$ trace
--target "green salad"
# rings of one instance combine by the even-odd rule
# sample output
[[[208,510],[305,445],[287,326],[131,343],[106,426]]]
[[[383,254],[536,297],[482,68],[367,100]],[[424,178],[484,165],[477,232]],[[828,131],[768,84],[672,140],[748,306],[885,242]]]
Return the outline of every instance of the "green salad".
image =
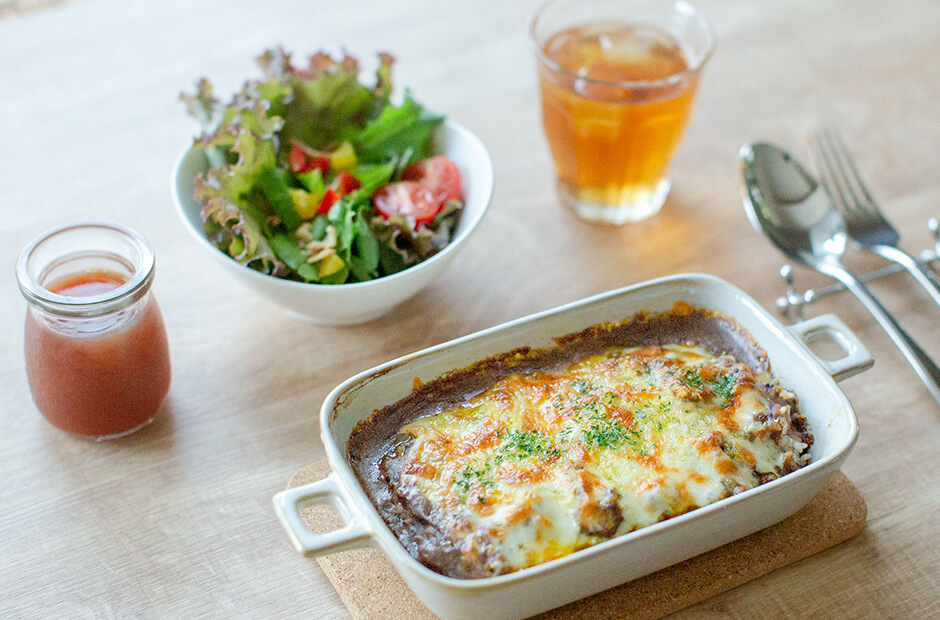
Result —
[[[180,95],[188,110],[202,125],[203,133],[194,141],[194,148],[204,149],[211,168],[194,179],[194,197],[200,202],[205,234],[215,246],[243,265],[273,276],[324,285],[366,281],[393,274],[429,258],[449,243],[463,207],[460,172],[452,160],[431,152],[431,138],[445,117],[428,112],[406,92],[400,106],[390,102],[392,56],[380,53],[373,86],[360,83],[358,60],[349,56],[338,60],[325,53],[315,53],[304,67],[295,66],[289,53],[276,48],[257,58],[263,78],[250,81],[224,106],[215,98],[211,84],[205,79],[198,81],[195,93]]]

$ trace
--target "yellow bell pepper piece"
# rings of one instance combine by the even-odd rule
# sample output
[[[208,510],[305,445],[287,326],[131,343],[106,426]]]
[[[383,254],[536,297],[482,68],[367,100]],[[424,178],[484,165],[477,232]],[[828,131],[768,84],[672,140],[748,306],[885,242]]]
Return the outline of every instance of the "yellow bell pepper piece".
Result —
[[[338,148],[330,153],[330,164],[332,168],[338,171],[347,170],[351,169],[356,165],[357,161],[356,155],[352,145],[348,141],[344,141]]]
[[[293,201],[295,209],[300,217],[304,220],[312,219],[317,214],[317,210],[319,206],[319,200],[314,196],[302,189],[296,188],[287,188]]]
[[[341,270],[345,266],[345,262],[336,253],[332,253],[317,263],[318,277],[323,278],[333,274]]]

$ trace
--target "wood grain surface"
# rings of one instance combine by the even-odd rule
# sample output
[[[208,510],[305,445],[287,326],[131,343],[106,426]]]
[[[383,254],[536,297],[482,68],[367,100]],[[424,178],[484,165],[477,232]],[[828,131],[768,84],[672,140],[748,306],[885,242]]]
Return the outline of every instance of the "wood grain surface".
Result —
[[[456,2],[421,0],[335,2],[220,0],[67,0],[0,20],[0,251],[8,273],[0,286],[0,394],[0,618],[349,618],[348,611],[316,563],[293,552],[273,513],[271,499],[295,470],[323,457],[316,414],[324,398],[341,380],[382,362],[474,331],[621,286],[679,272],[710,272],[739,286],[769,308],[781,293],[781,255],[750,227],[742,209],[737,154],[742,144],[764,138],[802,154],[806,133],[824,122],[841,129],[873,191],[915,254],[932,243],[925,222],[940,215],[940,68],[937,60],[940,4],[931,0],[886,3],[873,0],[701,0],[717,27],[718,49],[705,72],[693,118],[672,165],[673,190],[661,214],[646,222],[617,229],[580,222],[561,208],[554,194],[551,167],[541,128],[527,22],[540,0]],[[497,182],[491,211],[456,262],[430,288],[379,321],[351,328],[325,328],[298,321],[235,285],[188,235],[171,207],[169,176],[175,161],[197,130],[176,97],[206,75],[225,97],[255,73],[253,57],[279,43],[301,55],[345,49],[365,59],[382,50],[397,55],[396,84],[477,134],[491,152]],[[838,294],[806,310],[809,315],[834,311],[877,357],[874,369],[841,383],[861,418],[861,440],[843,468],[869,506],[866,530],[847,542],[688,608],[676,618],[923,618],[940,616],[939,508],[940,411],[882,330],[853,298]],[[49,228],[80,219],[111,219],[139,229],[150,239],[157,253],[156,292],[168,326],[174,374],[170,395],[154,425],[124,440],[96,445],[64,435],[43,421],[29,397],[22,355],[24,302],[12,277],[16,256],[31,238]],[[903,274],[874,284],[873,289],[928,352],[940,359],[940,309]],[[825,279],[797,269],[799,286],[826,285]],[[880,260],[853,255],[848,262],[859,269],[881,266]]]

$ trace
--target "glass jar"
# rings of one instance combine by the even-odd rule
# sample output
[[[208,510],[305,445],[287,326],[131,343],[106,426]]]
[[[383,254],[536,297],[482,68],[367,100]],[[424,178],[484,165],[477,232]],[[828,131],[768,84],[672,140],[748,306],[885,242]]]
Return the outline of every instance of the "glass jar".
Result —
[[[169,391],[171,373],[168,343],[162,316],[150,289],[154,278],[155,255],[148,241],[136,231],[108,222],[83,222],[48,231],[31,242],[20,255],[16,269],[19,288],[29,304],[25,324],[25,360],[30,389],[37,408],[49,422],[59,429],[81,436],[102,440],[128,435],[152,421]]]

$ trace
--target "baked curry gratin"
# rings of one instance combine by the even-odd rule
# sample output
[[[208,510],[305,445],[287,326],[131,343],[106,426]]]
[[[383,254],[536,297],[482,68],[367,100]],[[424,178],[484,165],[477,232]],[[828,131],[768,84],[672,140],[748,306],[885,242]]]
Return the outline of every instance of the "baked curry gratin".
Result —
[[[347,446],[349,462],[374,505],[409,553],[434,571],[457,578],[478,578],[504,574],[538,564],[726,498],[792,472],[808,463],[812,438],[795,396],[775,382],[765,353],[735,321],[716,312],[679,302],[669,312],[653,315],[642,313],[622,322],[598,325],[557,340],[556,346],[540,350],[520,349],[485,360],[417,387],[408,397],[377,411],[355,428]]]

